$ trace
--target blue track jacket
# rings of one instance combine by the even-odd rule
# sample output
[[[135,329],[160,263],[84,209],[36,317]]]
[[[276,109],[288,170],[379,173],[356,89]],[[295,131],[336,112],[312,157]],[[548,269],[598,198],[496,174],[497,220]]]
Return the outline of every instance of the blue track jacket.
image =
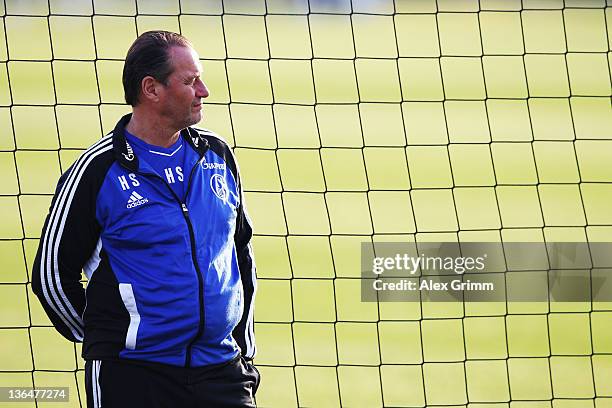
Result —
[[[123,132],[131,115],[125,115],[112,132],[85,151],[60,179],[43,230],[33,269],[32,286],[50,319],[60,333],[72,341],[83,342],[83,358],[90,359],[126,358],[189,367],[196,367],[228,361],[240,353],[247,359],[253,358],[256,352],[253,328],[254,297],[256,288],[255,266],[251,247],[252,227],[244,207],[239,172],[233,155],[227,144],[212,132],[192,127],[181,130],[187,149],[184,173],[187,194],[183,197],[177,196],[164,179],[136,157]],[[82,269],[90,280],[85,291],[80,281]]]

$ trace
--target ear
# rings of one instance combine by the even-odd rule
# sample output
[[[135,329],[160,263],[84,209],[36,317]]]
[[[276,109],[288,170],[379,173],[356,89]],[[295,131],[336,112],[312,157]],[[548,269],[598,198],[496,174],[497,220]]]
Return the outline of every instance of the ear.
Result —
[[[147,76],[142,79],[141,86],[141,90],[143,99],[148,100],[152,102],[158,102],[159,100],[161,88],[163,85],[151,76]]]

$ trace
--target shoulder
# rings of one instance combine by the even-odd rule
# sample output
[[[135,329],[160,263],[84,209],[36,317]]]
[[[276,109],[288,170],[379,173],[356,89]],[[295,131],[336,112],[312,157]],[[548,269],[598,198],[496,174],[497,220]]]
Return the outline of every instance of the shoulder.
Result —
[[[103,178],[110,166],[114,161],[112,133],[103,137],[92,145],[82,152],[74,162],[62,176],[60,181],[67,179],[73,179],[78,182],[85,179],[89,180],[98,178]]]
[[[199,137],[207,141],[210,149],[212,151],[223,158],[227,162],[235,162],[233,151],[224,138],[212,131],[207,129],[196,127],[191,128],[198,133]]]
[[[192,127],[193,130],[197,132],[200,138],[207,140],[210,150],[222,158],[228,165],[235,177],[239,179],[239,169],[232,148],[228,144],[223,137],[212,131],[207,129],[196,127]]]
[[[75,167],[77,165],[88,168],[92,167],[96,167],[100,165],[108,164],[114,161],[113,146],[113,133],[109,133],[96,142],[85,150],[74,163]]]
[[[228,150],[231,154],[232,152],[231,148],[223,137],[211,130],[203,128],[197,127],[192,127],[192,129],[196,131],[200,137],[205,139],[208,141],[210,148],[216,151],[216,149],[221,149]]]

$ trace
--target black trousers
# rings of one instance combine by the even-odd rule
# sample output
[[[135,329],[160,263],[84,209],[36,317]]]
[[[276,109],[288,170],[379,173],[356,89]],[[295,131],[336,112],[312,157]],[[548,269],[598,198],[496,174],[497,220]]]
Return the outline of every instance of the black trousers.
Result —
[[[237,357],[229,362],[217,365],[193,368],[177,367],[160,364],[128,360],[87,360],[85,366],[85,379],[88,408],[166,408],[211,408],[239,407],[252,408],[256,407],[254,396],[260,381],[259,373],[253,365],[241,357]]]

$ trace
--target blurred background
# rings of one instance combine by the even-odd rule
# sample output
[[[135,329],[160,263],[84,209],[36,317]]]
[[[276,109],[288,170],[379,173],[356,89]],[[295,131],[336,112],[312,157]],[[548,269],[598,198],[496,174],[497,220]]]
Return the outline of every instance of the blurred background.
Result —
[[[220,134],[234,147],[241,167],[249,212],[255,224],[255,247],[259,281],[256,315],[257,364],[264,377],[256,398],[260,407],[412,407],[435,406],[528,407],[612,407],[612,304],[597,302],[553,303],[363,303],[360,291],[360,243],[432,241],[612,242],[612,125],[611,88],[612,2],[603,0],[248,0],[147,0],[5,0],[0,3],[0,270],[0,386],[70,386],[71,401],[50,406],[85,406],[81,347],[67,342],[54,331],[30,288],[30,268],[57,179],[86,147],[111,130],[119,117],[130,109],[124,102],[120,74],[127,49],[138,34],[154,28],[180,32],[190,39],[203,60],[203,78],[211,92],[201,125]]]

